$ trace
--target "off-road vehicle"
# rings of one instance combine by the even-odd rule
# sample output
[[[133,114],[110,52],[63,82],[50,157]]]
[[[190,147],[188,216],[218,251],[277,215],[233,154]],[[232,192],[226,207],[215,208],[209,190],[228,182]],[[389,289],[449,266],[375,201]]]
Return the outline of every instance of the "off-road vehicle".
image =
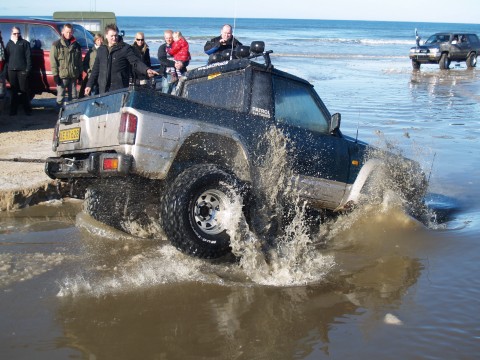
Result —
[[[442,33],[437,33],[431,36],[421,45],[417,34],[417,46],[411,48],[409,56],[412,62],[413,69],[420,69],[421,64],[439,64],[440,69],[448,69],[452,61],[459,62],[466,62],[467,68],[472,68],[476,66],[478,54],[480,50],[480,42],[477,34],[456,32],[446,32]]]
[[[385,185],[411,202],[421,201],[425,188],[425,181],[417,163],[393,154],[385,162],[369,155],[368,145],[345,135],[340,131],[341,114],[331,114],[309,82],[273,67],[269,51],[264,51],[264,42],[254,42],[250,45],[215,57],[215,62],[189,71],[178,85],[176,95],[167,95],[152,87],[134,87],[67,103],[60,112],[54,135],[53,150],[59,155],[46,161],[46,172],[50,177],[86,186],[85,210],[94,218],[124,231],[144,235],[154,228],[162,228],[172,244],[185,253],[204,258],[217,258],[230,252],[229,209],[235,195],[241,199],[246,220],[255,232],[270,236],[272,229],[278,230],[283,226],[265,226],[269,222],[281,224],[276,208],[293,207],[294,197],[288,197],[282,186],[294,192],[314,211],[342,211],[350,208],[370,191],[373,177],[381,172],[388,172],[394,181]],[[273,132],[281,141],[280,150],[286,150],[287,173],[272,160],[272,145],[268,138]],[[266,195],[265,182],[262,177],[265,172],[273,174],[274,189],[279,195],[273,199]]]

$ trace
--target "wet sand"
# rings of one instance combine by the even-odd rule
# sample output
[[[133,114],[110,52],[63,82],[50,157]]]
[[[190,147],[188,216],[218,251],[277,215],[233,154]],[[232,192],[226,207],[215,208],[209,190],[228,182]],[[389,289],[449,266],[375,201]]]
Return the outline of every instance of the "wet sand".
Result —
[[[26,116],[20,107],[17,116],[9,116],[8,101],[0,100],[0,168],[0,211],[12,210],[35,204],[53,197],[59,197],[56,183],[44,173],[44,159],[55,154],[51,151],[51,143],[53,131],[57,118],[58,112],[55,108],[55,99],[52,94],[45,93],[36,96],[32,101],[33,112],[31,116]]]

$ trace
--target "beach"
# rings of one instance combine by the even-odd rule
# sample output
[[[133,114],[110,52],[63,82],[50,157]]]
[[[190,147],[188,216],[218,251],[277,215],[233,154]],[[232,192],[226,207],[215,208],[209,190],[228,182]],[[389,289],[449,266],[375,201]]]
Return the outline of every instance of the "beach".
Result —
[[[272,54],[273,67],[297,75],[311,83],[331,113],[342,113],[341,134],[406,156],[419,162],[429,182],[426,204],[433,210],[430,221],[424,224],[412,219],[401,205],[389,199],[376,206],[363,207],[323,222],[314,240],[319,246],[311,246],[301,225],[294,228],[290,240],[280,242],[284,245],[307,244],[293,261],[285,261],[281,247],[267,255],[257,248],[232,262],[205,261],[184,255],[163,238],[143,239],[127,235],[92,220],[81,212],[82,201],[61,197],[56,191],[42,193],[43,189],[56,189],[56,184],[43,173],[43,163],[1,162],[0,186],[3,196],[2,208],[14,211],[0,211],[0,307],[3,311],[0,326],[0,352],[5,359],[282,359],[476,359],[480,350],[479,276],[480,188],[480,70],[467,68],[464,63],[452,63],[450,70],[440,70],[438,65],[425,65],[414,71],[408,57],[409,47],[415,46],[414,29],[425,39],[429,34],[443,30],[480,32],[480,24],[459,24],[269,19],[237,19],[235,33],[244,44],[263,38]],[[51,155],[51,138],[57,116],[51,94],[34,98],[32,117],[1,115],[0,158],[40,160]],[[206,40],[218,34],[221,25],[230,19],[142,17],[118,17],[120,29],[126,32],[125,40],[131,44],[136,31],[142,31],[154,55],[166,28],[181,30],[191,45],[191,67],[205,64],[207,58],[201,49]],[[245,226],[238,229],[249,244],[257,244],[256,235]]]
[[[20,108],[16,116],[8,116],[8,106],[5,106],[0,117],[0,165],[2,169],[0,173],[0,211],[14,210],[54,198],[58,198],[60,194],[55,181],[49,178],[44,171],[44,159],[54,155],[51,149],[51,143],[58,112],[55,108],[55,103],[53,95],[46,93],[35,97],[32,101],[33,114],[27,117]]]

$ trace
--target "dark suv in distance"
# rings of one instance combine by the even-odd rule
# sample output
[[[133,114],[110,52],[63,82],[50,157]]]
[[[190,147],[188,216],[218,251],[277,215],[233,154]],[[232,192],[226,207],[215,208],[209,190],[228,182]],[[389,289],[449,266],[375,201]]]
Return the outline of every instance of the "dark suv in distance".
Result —
[[[459,62],[465,61],[468,68],[472,68],[476,66],[478,54],[480,50],[480,42],[477,35],[470,33],[445,32],[443,33],[437,33],[431,36],[421,46],[417,40],[417,46],[410,49],[410,57],[413,69],[420,69],[421,64],[439,64],[440,69],[448,69],[452,61]]]
[[[63,25],[68,22],[41,19],[19,18],[0,18],[0,29],[5,45],[10,37],[12,27],[15,26],[19,28],[23,38],[30,42],[32,53],[31,95],[40,94],[44,92],[56,93],[56,85],[52,75],[49,56],[52,43],[60,38]],[[88,49],[94,45],[93,35],[82,26],[77,24],[72,24],[74,31],[74,35],[82,48],[83,57],[87,53]]]

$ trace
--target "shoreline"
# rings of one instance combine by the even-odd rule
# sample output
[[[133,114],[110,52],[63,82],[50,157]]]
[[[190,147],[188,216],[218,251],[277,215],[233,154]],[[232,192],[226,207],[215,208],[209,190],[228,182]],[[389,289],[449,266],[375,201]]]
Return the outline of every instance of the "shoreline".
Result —
[[[44,171],[44,160],[50,156],[54,156],[51,145],[53,130],[57,120],[58,112],[55,108],[55,96],[46,92],[32,99],[32,116],[26,116],[20,107],[17,116],[8,116],[8,108],[5,104],[5,99],[0,99],[0,166],[2,170],[0,174],[0,211],[12,211],[53,199],[61,199],[66,193],[64,187],[57,181],[49,178]]]

